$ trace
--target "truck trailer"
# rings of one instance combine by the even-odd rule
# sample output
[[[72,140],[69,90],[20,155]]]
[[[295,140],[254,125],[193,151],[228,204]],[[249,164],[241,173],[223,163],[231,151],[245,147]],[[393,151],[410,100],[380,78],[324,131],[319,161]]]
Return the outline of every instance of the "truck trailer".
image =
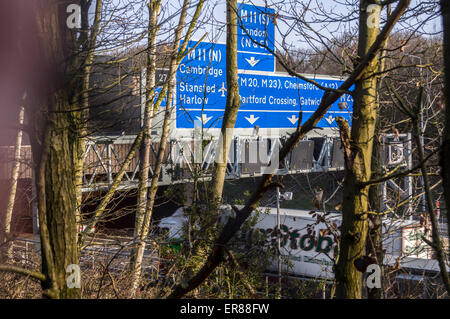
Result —
[[[280,208],[280,229],[282,265],[282,274],[301,277],[330,279],[334,278],[333,265],[339,249],[338,244],[339,229],[342,218],[341,213],[290,209]],[[414,271],[437,273],[439,269],[437,262],[433,258],[432,249],[424,242],[423,237],[429,238],[430,232],[427,226],[421,225],[419,221],[396,219],[387,217],[382,219],[383,234],[382,244],[385,251],[384,265],[395,266]],[[277,208],[260,207],[256,213],[257,221],[250,231],[240,235],[250,244],[261,244],[260,238],[264,238],[266,244],[277,245]],[[172,216],[161,219],[158,228],[165,232],[168,240],[183,240],[183,227],[188,221],[188,217],[184,212],[184,208],[179,208]],[[221,210],[221,218],[219,223],[224,223],[230,215],[234,213],[230,205],[222,205]],[[276,257],[267,271],[277,272],[277,260]]]

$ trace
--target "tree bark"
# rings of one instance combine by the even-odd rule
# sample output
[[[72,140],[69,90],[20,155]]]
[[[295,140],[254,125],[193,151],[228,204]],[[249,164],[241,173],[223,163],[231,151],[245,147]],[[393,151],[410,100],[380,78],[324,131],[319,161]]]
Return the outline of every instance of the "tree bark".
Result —
[[[157,23],[160,7],[160,1],[150,1],[148,5],[149,16],[148,29],[147,67],[146,70],[146,103],[144,115],[144,123],[143,127],[144,133],[143,142],[140,151],[140,164],[139,171],[140,175],[138,193],[138,201],[136,213],[136,217],[134,237],[137,238],[142,225],[147,204],[147,192],[149,177],[151,146],[151,134],[153,114],[153,108],[155,92],[155,81],[156,64],[155,60],[156,56],[156,38],[158,30]]]
[[[424,146],[420,137],[423,134],[420,123],[416,117],[413,121],[415,129],[414,137],[418,146],[418,151],[419,159],[421,163],[421,172],[424,182],[425,193],[426,201],[427,208],[431,223],[432,229],[432,240],[431,247],[435,250],[436,254],[436,258],[438,262],[443,283],[448,295],[450,296],[450,279],[447,271],[446,258],[444,250],[439,232],[437,219],[434,208],[432,195],[427,171],[427,166],[424,160]],[[422,99],[422,94],[420,94],[420,99]],[[422,110],[418,111],[422,113]]]
[[[221,135],[218,142],[219,158],[212,175],[213,177],[211,188],[210,197],[211,202],[208,211],[216,211],[221,202],[230,146],[233,136],[233,132],[240,103],[238,76],[237,69],[237,1],[233,0],[227,0],[227,30],[226,53],[226,68],[227,94],[226,105],[221,130]]]
[[[375,259],[376,263],[381,269],[381,288],[368,288],[367,297],[369,299],[384,299],[384,290],[383,285],[384,269],[383,264],[384,258],[384,254],[382,246],[382,215],[370,216],[372,227],[369,227],[367,245],[367,255]],[[377,77],[377,93],[376,98],[377,104],[376,108],[377,116],[375,127],[375,132],[373,142],[372,175],[375,177],[381,177],[383,174],[381,153],[382,151],[379,137],[380,131],[380,120],[379,116],[380,108],[380,91],[382,86],[383,76]],[[381,213],[382,209],[382,184],[376,184],[369,187],[369,207],[371,211]],[[385,51],[388,40],[387,39],[380,53],[379,66],[379,73],[383,72],[385,68]],[[388,3],[386,10],[387,16],[391,15],[391,7]]]
[[[91,72],[100,24],[103,4],[103,0],[96,0],[94,22],[89,34],[89,8],[92,0],[81,0],[81,30],[78,43],[80,50],[78,57],[78,64],[80,68],[80,81],[79,88],[80,92],[73,97],[76,99],[73,103],[79,106],[79,110],[72,113],[73,123],[75,128],[76,140],[74,147],[74,153],[73,157],[75,174],[74,177],[74,182],[76,190],[76,209],[75,211],[77,224],[77,228],[81,224],[82,190],[84,171],[85,139],[87,135],[87,123],[89,116],[89,85]]]
[[[16,139],[14,159],[14,163],[11,178],[11,182],[10,189],[6,211],[5,218],[3,222],[3,228],[1,234],[4,236],[0,244],[5,244],[5,247],[1,247],[2,249],[0,257],[6,257],[11,260],[12,256],[12,250],[11,225],[12,217],[16,195],[17,186],[19,174],[21,154],[22,138],[23,133],[22,131],[22,127],[24,123],[24,106],[21,106],[19,112],[19,118],[18,120],[19,128]]]
[[[368,229],[367,252],[368,256],[375,259],[376,264],[380,267],[383,279],[383,269],[384,254],[382,246],[382,215],[369,216],[372,226]],[[379,128],[377,126],[375,135],[373,148],[372,171],[374,177],[382,176],[381,161],[381,146],[378,137]],[[370,210],[379,213],[382,211],[382,201],[381,203],[382,195],[382,184],[371,185],[369,191],[369,206]],[[379,288],[368,288],[368,299],[383,299],[384,297],[383,285]]]
[[[362,272],[355,267],[355,262],[365,255],[365,250],[368,227],[367,215],[368,209],[369,187],[359,187],[358,183],[370,180],[372,170],[371,166],[374,134],[377,114],[376,110],[377,104],[377,78],[372,74],[378,72],[379,62],[376,57],[370,63],[361,77],[355,84],[354,99],[351,134],[349,142],[345,150],[345,175],[343,195],[343,216],[338,260],[335,271],[337,286],[336,290],[337,298],[345,298],[358,299],[362,298]],[[374,0],[361,0],[360,5],[359,40],[358,53],[360,57],[366,55],[380,32],[379,25],[370,20],[376,18],[379,22],[381,8]],[[367,8],[378,8],[370,13]]]
[[[17,23],[18,36],[14,38],[21,49],[14,48],[20,56],[24,68],[21,81],[15,84],[23,87],[29,100],[25,106],[25,117],[28,123],[27,128],[31,143],[36,187],[37,203],[39,211],[42,268],[42,272],[29,271],[16,267],[1,266],[0,270],[25,274],[41,281],[44,296],[54,298],[79,298],[82,290],[67,283],[71,275],[79,278],[79,274],[68,274],[66,271],[70,265],[75,266],[79,264],[75,212],[75,198],[73,153],[76,137],[73,133],[72,104],[73,98],[77,91],[77,69],[73,60],[77,51],[75,45],[77,31],[69,28],[67,24],[67,7],[75,2],[71,0],[37,0],[29,2],[17,2],[21,12],[27,12]]]
[[[67,17],[66,8],[72,1],[59,0],[57,1],[44,0],[30,4],[35,8],[36,24],[36,36],[39,40],[40,47],[36,49],[41,58],[41,62],[49,75],[44,87],[42,83],[36,83],[39,89],[30,91],[31,98],[26,109],[26,116],[29,120],[33,131],[30,135],[34,163],[36,163],[36,183],[40,228],[42,271],[45,278],[42,282],[44,296],[52,298],[77,298],[81,296],[81,289],[67,284],[71,274],[66,272],[68,265],[79,265],[79,256],[77,246],[77,234],[75,214],[76,206],[76,191],[74,183],[74,169],[73,154],[77,136],[73,134],[72,102],[77,86],[75,76],[77,72],[73,58],[75,53],[74,40],[76,32],[67,28],[66,21]],[[76,278],[80,274],[75,273]]]
[[[204,1],[202,0],[197,3],[196,10],[191,21],[182,46],[180,47],[180,41],[182,37],[182,32],[186,24],[186,18],[189,7],[190,0],[184,0],[178,25],[175,31],[173,50],[171,57],[169,69],[169,77],[166,106],[164,114],[163,129],[156,161],[146,202],[145,212],[140,227],[137,231],[137,247],[133,255],[134,260],[131,260],[132,278],[131,297],[134,297],[137,291],[140,280],[143,259],[146,246],[145,240],[149,234],[154,204],[158,188],[158,183],[163,163],[170,127],[170,122],[173,109],[173,98],[176,88],[176,73],[177,69],[200,14]],[[159,106],[159,103],[156,104],[154,113]]]
[[[212,179],[210,189],[208,192],[209,198],[206,209],[204,213],[208,219],[215,216],[221,203],[230,147],[233,136],[233,132],[240,104],[239,88],[237,68],[237,0],[227,0],[226,4],[227,22],[226,60],[227,97],[220,135],[217,146],[217,152],[218,156],[212,175]],[[213,227],[207,226],[200,229],[203,238],[210,236],[212,241],[216,234]],[[193,245],[191,252],[193,256],[205,251],[198,246],[206,241],[204,240]]]
[[[41,156],[38,160],[39,165],[36,178],[38,193],[39,216],[42,259],[42,269],[47,279],[43,283],[44,295],[53,298],[75,298],[80,297],[82,291],[78,288],[69,288],[66,282],[67,277],[66,268],[70,265],[79,265],[79,256],[77,246],[77,231],[75,213],[76,194],[73,180],[74,170],[71,154],[73,150],[74,141],[67,129],[70,120],[67,113],[59,113],[58,111],[67,109],[69,102],[65,92],[56,93],[51,103],[56,106],[50,115],[45,132]]]
[[[444,91],[445,111],[445,126],[442,141],[442,146],[440,162],[443,187],[446,206],[447,220],[448,234],[450,234],[450,159],[450,86],[450,4],[448,0],[441,0],[440,2],[442,15],[444,40],[443,41],[443,50],[445,85]]]
[[[161,170],[166,147],[169,130],[170,117],[172,109],[172,99],[176,84],[176,79],[177,59],[181,32],[185,24],[186,12],[190,0],[185,0],[183,6],[178,26],[176,31],[174,44],[169,69],[169,79],[167,96],[164,117],[162,134],[156,162],[154,169],[148,194],[148,200],[146,197],[142,213],[137,230],[137,246],[136,250],[133,254],[136,259],[131,262],[132,276],[132,283],[130,295],[134,297],[137,291],[140,281],[142,269],[142,264],[146,245],[145,241],[150,230],[150,226],[154,203],[158,187],[158,182]],[[154,108],[152,105],[148,107]],[[144,186],[147,188],[147,184]]]

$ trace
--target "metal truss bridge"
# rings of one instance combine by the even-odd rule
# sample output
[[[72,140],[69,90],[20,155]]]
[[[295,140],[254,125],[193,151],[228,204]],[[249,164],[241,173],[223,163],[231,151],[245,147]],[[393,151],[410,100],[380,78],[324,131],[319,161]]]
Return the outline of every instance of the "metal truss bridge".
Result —
[[[191,138],[177,138],[169,141],[167,145],[159,181],[159,185],[190,182],[195,178],[206,180],[211,178],[211,170],[218,152],[218,139],[208,141],[203,150],[196,148],[196,142]],[[96,137],[87,142],[84,157],[85,170],[83,188],[84,192],[92,191],[107,190],[113,182],[123,163],[133,143],[135,136],[110,136],[108,137]],[[340,140],[336,137],[320,137],[300,141],[286,159],[276,167],[275,174],[291,174],[336,171],[343,170],[344,160],[343,153],[340,147]],[[286,138],[247,137],[235,136],[232,141],[228,162],[226,179],[234,179],[261,176],[273,155],[283,144]],[[135,154],[120,183],[119,189],[130,189],[138,186],[139,155]],[[156,162],[159,143],[154,141],[150,158],[150,175],[153,174],[153,168]]]

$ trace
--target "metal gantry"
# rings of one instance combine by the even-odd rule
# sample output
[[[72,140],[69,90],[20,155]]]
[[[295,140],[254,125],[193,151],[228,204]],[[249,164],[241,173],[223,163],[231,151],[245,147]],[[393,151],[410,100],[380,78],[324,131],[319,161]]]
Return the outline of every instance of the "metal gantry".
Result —
[[[300,141],[288,157],[281,162],[277,160],[278,152],[287,137],[241,136],[234,136],[229,151],[226,179],[233,179],[260,176],[269,169],[276,174],[290,174],[322,172],[343,170],[343,155],[338,137],[330,137],[314,138]],[[198,141],[191,137],[172,139],[168,143],[159,182],[160,186],[193,181],[194,177],[207,180],[211,177],[210,170],[219,157],[218,140],[214,139]],[[103,190],[107,190],[113,182],[134,142],[135,136],[92,137],[87,143],[84,158],[83,192]],[[139,157],[137,153],[127,167],[120,183],[119,189],[130,189],[138,186]],[[152,142],[152,149],[150,163],[155,165],[159,146],[159,142]],[[153,174],[151,166],[149,175]],[[199,168],[196,172],[195,167]]]

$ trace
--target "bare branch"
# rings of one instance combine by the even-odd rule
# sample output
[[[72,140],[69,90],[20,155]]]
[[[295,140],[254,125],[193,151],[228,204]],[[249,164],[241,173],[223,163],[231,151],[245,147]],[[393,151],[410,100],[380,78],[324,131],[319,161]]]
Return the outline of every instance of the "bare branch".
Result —
[[[38,281],[44,282],[46,280],[46,276],[43,273],[15,266],[11,265],[0,265],[0,271],[9,272],[20,274],[31,277],[32,278]]]

